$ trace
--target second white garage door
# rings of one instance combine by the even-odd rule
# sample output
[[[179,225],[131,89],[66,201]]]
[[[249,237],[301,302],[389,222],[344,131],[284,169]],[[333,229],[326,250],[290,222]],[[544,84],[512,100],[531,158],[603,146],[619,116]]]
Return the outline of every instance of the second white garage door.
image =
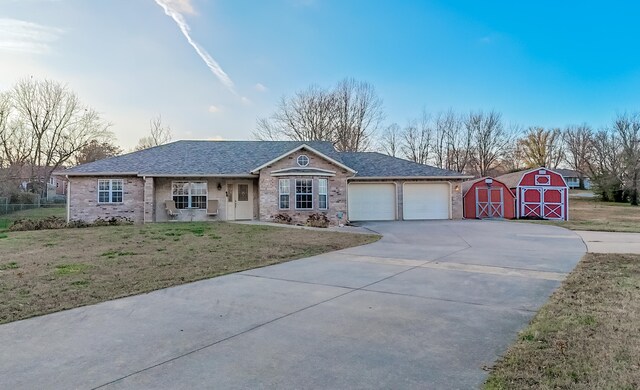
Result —
[[[403,187],[403,219],[408,220],[439,219],[449,219],[450,188],[450,184],[440,183],[427,184],[421,183],[405,183]]]
[[[348,216],[350,221],[370,221],[395,220],[396,216],[396,207],[395,184],[391,183],[350,183],[348,187]]]

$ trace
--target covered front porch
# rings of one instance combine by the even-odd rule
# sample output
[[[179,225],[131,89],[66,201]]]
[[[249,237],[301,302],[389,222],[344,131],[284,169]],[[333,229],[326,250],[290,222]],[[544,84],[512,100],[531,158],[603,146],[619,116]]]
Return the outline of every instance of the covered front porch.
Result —
[[[145,214],[144,222],[193,221],[228,220],[251,220],[258,219],[259,211],[258,179],[253,177],[145,177]]]

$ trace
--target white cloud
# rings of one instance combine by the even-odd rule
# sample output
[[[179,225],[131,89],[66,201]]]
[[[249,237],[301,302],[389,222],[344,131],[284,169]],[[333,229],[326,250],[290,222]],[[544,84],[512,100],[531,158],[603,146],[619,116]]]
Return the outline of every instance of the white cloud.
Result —
[[[265,92],[269,89],[267,87],[260,83],[256,83],[254,87],[256,91],[261,92]]]
[[[5,18],[0,18],[0,50],[9,51],[14,51],[38,54],[47,53],[51,51],[51,44],[57,40],[64,31],[58,28],[46,26],[22,20]]]
[[[218,79],[224,85],[232,92],[235,93],[233,81],[230,78],[217,62],[211,57],[207,51],[202,48],[199,44],[192,39],[189,26],[182,15],[177,8],[173,8],[176,4],[183,9],[187,6],[193,11],[189,1],[183,0],[155,0],[158,5],[162,7],[166,15],[170,16],[176,23],[188,42],[207,66]]]
[[[164,0],[164,3],[172,9],[180,13],[194,15],[196,14],[195,10],[190,0]]]
[[[210,105],[208,108],[208,112],[213,113],[217,113],[221,111],[222,110],[218,107],[214,105]]]
[[[243,96],[242,98],[241,96],[241,102],[245,105],[251,105],[252,103],[252,101],[248,98]]]

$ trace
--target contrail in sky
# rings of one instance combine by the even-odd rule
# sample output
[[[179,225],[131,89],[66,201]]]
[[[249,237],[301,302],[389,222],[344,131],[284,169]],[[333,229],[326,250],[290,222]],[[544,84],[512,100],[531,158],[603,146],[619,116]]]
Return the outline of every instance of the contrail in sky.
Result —
[[[209,68],[212,72],[229,90],[235,94],[234,83],[215,60],[196,42],[192,38],[190,34],[190,28],[181,13],[172,8],[167,0],[154,0],[158,5],[162,7],[166,15],[171,17],[176,23],[187,40],[190,45],[194,48],[196,52]]]

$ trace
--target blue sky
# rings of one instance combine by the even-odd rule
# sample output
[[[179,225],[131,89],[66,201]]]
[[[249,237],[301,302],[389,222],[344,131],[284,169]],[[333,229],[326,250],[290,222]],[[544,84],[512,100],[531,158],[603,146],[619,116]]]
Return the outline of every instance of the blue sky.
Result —
[[[388,122],[402,123],[419,115],[423,107],[432,113],[450,108],[462,112],[479,109],[500,111],[508,123],[551,127],[586,122],[598,128],[607,124],[617,112],[640,110],[640,53],[637,42],[640,26],[634,19],[640,7],[629,2],[551,1],[471,1],[187,0],[158,0],[188,25],[191,40],[220,67],[215,74],[182,33],[177,22],[155,0],[0,0],[0,89],[6,89],[23,76],[47,77],[70,84],[84,102],[103,112],[122,147],[131,148],[148,130],[148,120],[159,113],[172,129],[176,139],[248,139],[257,119],[272,112],[279,98],[314,83],[328,87],[347,76],[372,83],[383,100]]]

